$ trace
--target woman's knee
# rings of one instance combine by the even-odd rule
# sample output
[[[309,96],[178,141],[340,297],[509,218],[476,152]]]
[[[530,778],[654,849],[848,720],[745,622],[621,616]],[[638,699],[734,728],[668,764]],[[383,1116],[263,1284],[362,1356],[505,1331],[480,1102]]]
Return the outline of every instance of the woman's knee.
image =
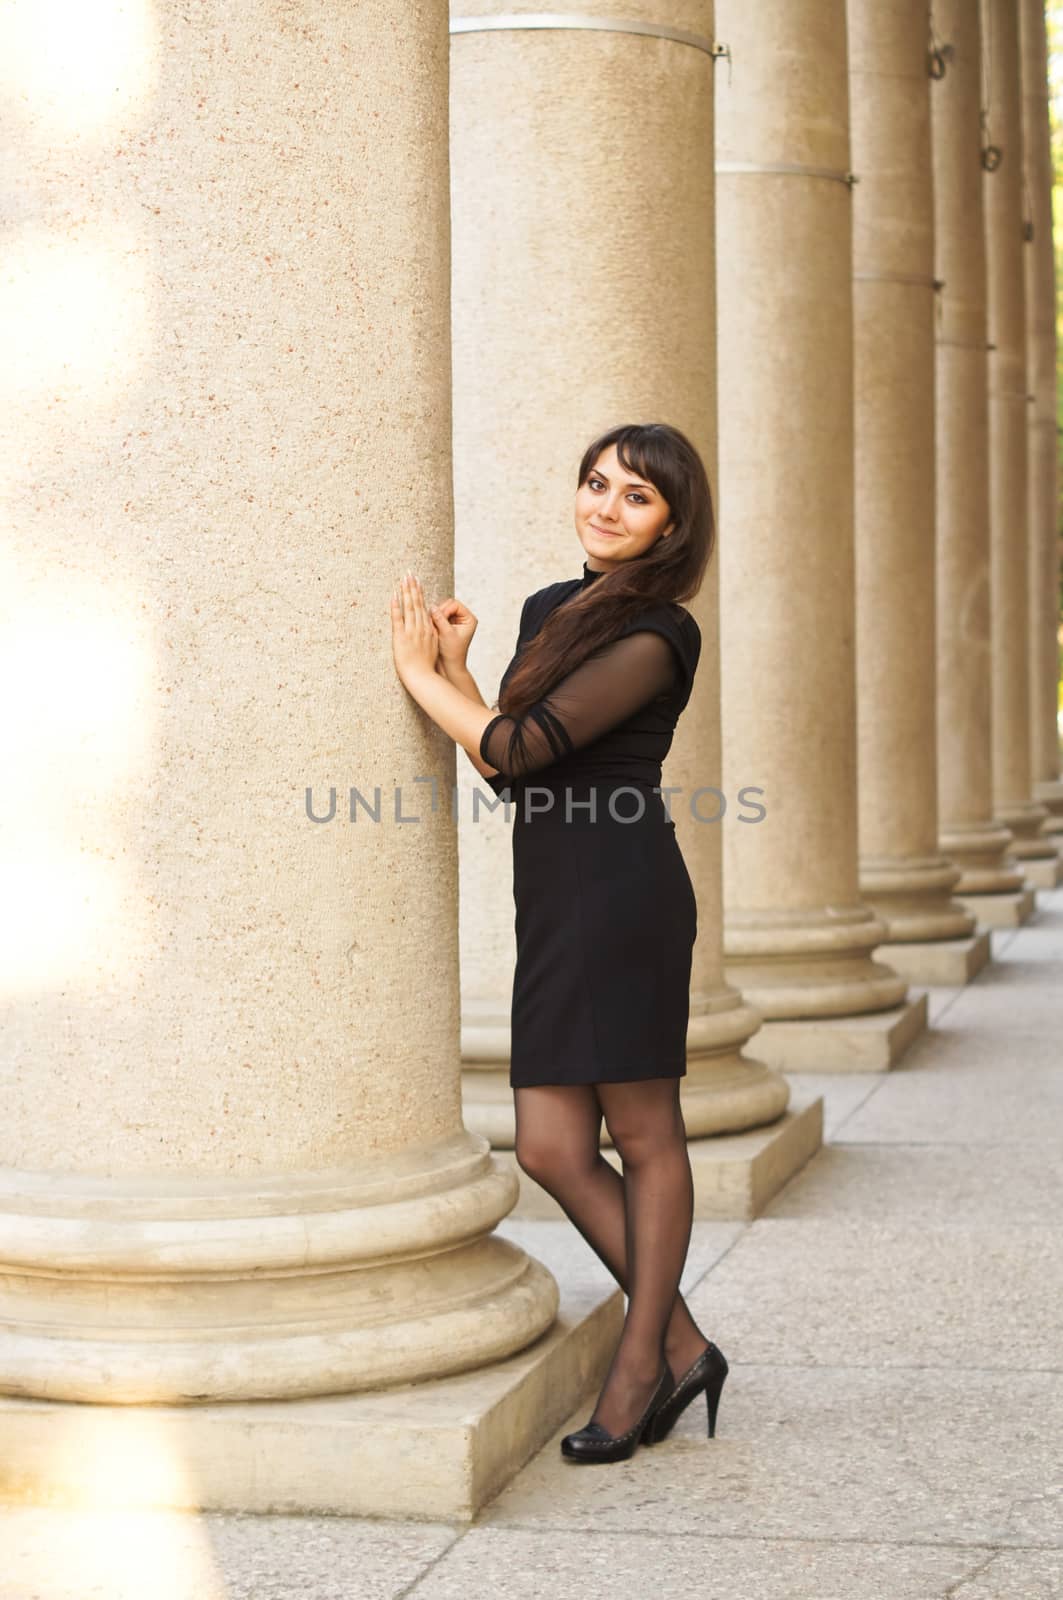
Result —
[[[522,1137],[518,1130],[513,1151],[520,1170],[546,1189],[555,1190],[589,1176],[600,1156],[596,1146],[586,1146],[583,1141],[563,1142],[556,1138],[539,1138],[529,1133]]]
[[[553,1189],[565,1181],[589,1171],[598,1155],[601,1114],[592,1088],[588,1086],[547,1087],[517,1091],[515,1156],[520,1169],[545,1187]]]
[[[538,1181],[541,1175],[547,1172],[551,1165],[552,1152],[547,1142],[531,1135],[524,1135],[518,1130],[515,1142],[515,1156],[518,1166],[529,1176]]]
[[[639,1118],[622,1113],[607,1119],[607,1126],[613,1145],[625,1166],[634,1167],[646,1164],[685,1143],[686,1131],[681,1117],[671,1114],[655,1117]]]

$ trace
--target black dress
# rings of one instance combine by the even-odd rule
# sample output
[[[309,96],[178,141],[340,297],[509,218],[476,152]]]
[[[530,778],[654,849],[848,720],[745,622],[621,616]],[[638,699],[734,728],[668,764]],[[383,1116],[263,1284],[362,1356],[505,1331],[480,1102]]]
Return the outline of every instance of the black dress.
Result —
[[[485,780],[499,795],[513,800],[513,886],[517,951],[511,1006],[510,1086],[631,1081],[685,1075],[690,973],[698,920],[694,890],[660,788],[662,762],[692,688],[702,642],[697,622],[682,606],[656,603],[629,623],[619,638],[593,652],[518,719],[497,715],[483,731],[479,755],[499,772]],[[602,575],[584,564],[583,577],[550,585],[528,597],[522,610],[517,646],[501,685],[550,613]]]

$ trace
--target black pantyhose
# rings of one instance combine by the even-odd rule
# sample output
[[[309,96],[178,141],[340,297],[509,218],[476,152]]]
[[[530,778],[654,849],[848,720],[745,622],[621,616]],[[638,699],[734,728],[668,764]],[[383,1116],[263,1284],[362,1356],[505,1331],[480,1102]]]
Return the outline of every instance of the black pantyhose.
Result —
[[[614,1434],[623,1433],[639,1419],[659,1380],[664,1358],[677,1381],[707,1344],[677,1290],[689,1244],[693,1207],[693,1185],[679,1095],[679,1077],[625,1083],[545,1086],[515,1089],[517,1161],[523,1169],[551,1194],[626,1292],[629,1302],[623,1330],[592,1418]],[[599,1143],[602,1115],[623,1164],[622,1177],[601,1154]]]

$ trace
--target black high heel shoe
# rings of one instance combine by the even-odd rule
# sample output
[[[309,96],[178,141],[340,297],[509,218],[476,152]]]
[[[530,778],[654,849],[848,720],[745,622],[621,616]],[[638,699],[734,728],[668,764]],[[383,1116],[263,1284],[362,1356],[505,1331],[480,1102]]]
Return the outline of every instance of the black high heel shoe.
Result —
[[[683,1411],[699,1393],[704,1392],[706,1397],[708,1433],[710,1438],[715,1436],[715,1427],[720,1393],[729,1368],[725,1357],[713,1342],[709,1341],[704,1352],[682,1377],[652,1417],[644,1442],[651,1444],[658,1442],[667,1436]]]
[[[666,1362],[661,1378],[645,1411],[633,1427],[620,1435],[614,1436],[599,1423],[590,1422],[579,1430],[563,1437],[561,1441],[561,1453],[567,1459],[582,1462],[611,1462],[628,1458],[632,1455],[653,1421],[656,1410],[673,1389],[674,1378]]]

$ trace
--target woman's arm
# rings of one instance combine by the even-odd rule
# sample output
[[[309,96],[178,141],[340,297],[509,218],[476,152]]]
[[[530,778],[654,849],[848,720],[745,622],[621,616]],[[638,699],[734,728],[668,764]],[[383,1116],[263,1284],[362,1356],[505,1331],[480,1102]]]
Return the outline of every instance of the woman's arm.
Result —
[[[486,704],[472,674],[467,667],[447,666],[441,655],[436,669],[444,679],[460,690],[464,695],[475,703],[486,707]]]
[[[472,701],[435,670],[439,644],[417,588],[403,583],[405,611],[395,629],[396,664],[406,688],[438,726],[465,749],[482,775],[500,773],[507,781],[544,768],[602,736],[673,685],[680,667],[672,641],[651,627],[640,627],[597,649],[517,719]]]
[[[465,667],[448,666],[441,655],[437,664],[437,671],[449,682],[474,703],[486,708],[486,703],[470,671]],[[476,771],[482,776],[490,778],[498,775],[497,769],[484,762],[480,754],[465,750],[466,755]]]
[[[393,654],[398,675],[409,693],[443,731],[465,749],[477,770],[484,776],[493,775],[498,770],[479,756],[479,745],[485,728],[497,713],[485,705],[466,667],[460,678],[475,690],[474,699],[437,670],[440,655],[438,633],[427,610],[419,581],[407,572],[391,599]]]
[[[408,672],[403,679],[406,689],[432,720],[450,737],[465,750],[477,771],[484,776],[492,776],[499,770],[481,758],[479,748],[484,730],[497,717],[497,712],[485,706],[478,692],[475,700],[469,697],[458,687],[433,669],[420,668]]]

